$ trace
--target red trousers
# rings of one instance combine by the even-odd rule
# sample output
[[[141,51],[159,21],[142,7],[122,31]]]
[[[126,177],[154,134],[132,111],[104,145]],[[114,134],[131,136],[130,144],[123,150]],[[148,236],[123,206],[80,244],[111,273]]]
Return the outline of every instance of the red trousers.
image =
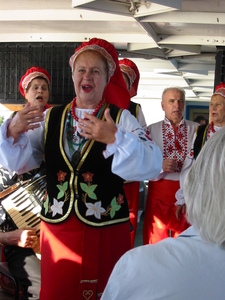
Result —
[[[127,201],[128,201],[129,213],[130,221],[133,227],[133,231],[130,232],[131,242],[131,247],[132,249],[134,245],[135,235],[136,237],[137,221],[138,212],[139,202],[139,182],[131,182],[129,183],[125,183],[123,186],[123,187]]]
[[[110,274],[115,264],[118,260],[126,251],[130,249],[130,229],[129,222],[117,225],[114,225],[102,228],[94,228],[86,225],[79,221],[73,213],[68,219],[61,223],[55,224],[51,224],[41,221],[41,285],[40,300],[58,300],[65,299],[69,300],[80,299],[84,300],[86,299],[91,300],[100,299]]]
[[[176,206],[174,205],[176,201],[175,196],[176,191],[179,189],[179,181],[165,180],[162,179],[158,181],[149,181],[147,198],[145,212],[143,230],[143,244],[153,244],[161,240],[170,236],[175,237],[190,226],[186,219],[185,215],[181,216],[180,220],[177,219],[175,214],[176,210]]]

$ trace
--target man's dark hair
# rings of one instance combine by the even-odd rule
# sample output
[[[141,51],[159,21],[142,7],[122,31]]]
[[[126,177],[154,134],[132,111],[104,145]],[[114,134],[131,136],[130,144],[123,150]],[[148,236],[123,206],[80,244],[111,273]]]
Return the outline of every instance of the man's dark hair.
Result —
[[[197,116],[194,120],[194,122],[200,123],[201,120],[206,120],[204,116]]]

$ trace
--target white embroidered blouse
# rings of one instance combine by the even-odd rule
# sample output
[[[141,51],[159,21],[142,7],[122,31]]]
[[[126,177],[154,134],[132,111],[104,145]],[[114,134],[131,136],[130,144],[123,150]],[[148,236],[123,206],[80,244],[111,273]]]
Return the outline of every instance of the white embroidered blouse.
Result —
[[[147,137],[146,133],[141,127],[137,120],[132,116],[128,110],[123,110],[119,123],[117,126],[118,130],[116,133],[116,140],[113,144],[107,145],[105,152],[103,154],[105,158],[113,155],[112,172],[127,180],[131,180],[140,181],[157,177],[162,167],[162,155],[159,148],[154,142],[147,138],[143,139],[143,137]],[[21,174],[38,167],[43,158],[44,152],[43,144],[45,120],[42,122],[40,127],[22,134],[15,145],[13,137],[7,138],[7,126],[11,119],[7,119],[0,128],[0,160],[3,166],[11,172],[15,172]],[[83,118],[83,112],[92,113],[92,110],[76,109],[76,114],[79,118]],[[64,142],[65,150],[69,158],[69,156],[66,135],[64,131]],[[47,112],[45,111],[45,117]]]

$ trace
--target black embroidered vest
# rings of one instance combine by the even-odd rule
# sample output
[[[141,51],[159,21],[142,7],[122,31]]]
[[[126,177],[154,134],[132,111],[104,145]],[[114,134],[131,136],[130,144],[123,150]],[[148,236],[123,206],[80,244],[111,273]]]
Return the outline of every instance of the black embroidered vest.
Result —
[[[140,105],[141,104],[138,104],[134,102],[130,101],[130,105],[128,109],[133,116],[137,119],[138,119],[138,109]]]
[[[196,137],[194,143],[194,158],[196,159],[201,150],[203,146],[207,140],[207,133],[209,126],[210,125],[202,125],[198,127],[197,128],[196,133]]]
[[[92,140],[87,142],[82,150],[81,157],[76,169],[73,168],[63,148],[63,135],[65,123],[71,104],[66,105],[68,106],[54,107],[49,110],[46,121],[45,134],[45,157],[47,173],[47,192],[46,199],[42,208],[41,217],[44,221],[52,223],[58,223],[64,221],[73,210],[76,215],[82,222],[91,226],[100,227],[129,221],[129,214],[127,202],[123,190],[123,184],[124,180],[111,172],[112,156],[107,159],[104,158],[102,152],[106,149],[106,145]],[[121,113],[120,109],[110,104],[110,114],[114,121],[118,124]],[[109,105],[105,104],[99,117],[100,119],[104,120],[104,111]]]

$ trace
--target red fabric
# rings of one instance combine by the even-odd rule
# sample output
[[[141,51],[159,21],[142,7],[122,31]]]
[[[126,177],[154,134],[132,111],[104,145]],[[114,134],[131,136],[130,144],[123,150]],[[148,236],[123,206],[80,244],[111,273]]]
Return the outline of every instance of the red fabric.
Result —
[[[187,223],[185,215],[181,216],[181,220],[177,220],[175,213],[176,209],[175,202],[176,202],[175,195],[176,192],[179,188],[179,181],[164,180],[162,179],[158,181],[150,181],[148,187],[148,192],[146,204],[144,221],[143,232],[143,244],[153,244],[161,240],[170,236],[169,230],[171,232],[171,236],[175,237],[191,225]]]
[[[140,74],[138,69],[135,63],[132,61],[126,58],[119,60],[119,64],[122,71],[123,72],[128,76],[130,83],[131,87],[130,85],[129,93],[131,98],[137,95],[138,86],[140,77]],[[135,79],[133,83],[131,77],[131,76],[129,71],[129,67],[135,74]],[[127,66],[128,68],[128,69],[122,67],[122,65]]]
[[[133,248],[136,234],[137,224],[138,209],[139,203],[139,182],[132,182],[130,183],[125,183],[123,187],[128,204],[129,209],[129,213],[130,221],[131,222],[133,227],[133,231],[130,232],[131,242],[131,248]]]
[[[99,299],[104,289],[110,274],[116,262],[126,251],[130,249],[130,228],[128,222],[119,225],[115,225],[102,228],[97,228],[89,227],[80,222],[73,213],[68,219],[61,223],[57,224],[51,224],[41,221],[41,252],[42,256],[41,261],[41,285],[40,300],[46,300],[65,299],[69,300],[80,299],[85,299],[85,297],[90,300]],[[80,283],[80,280],[94,280],[97,279],[97,283],[86,282]]]
[[[46,76],[49,82],[50,85],[51,79],[49,73],[44,69],[37,66],[38,67],[34,67],[34,66],[30,68],[26,71],[26,72],[21,78],[19,85],[19,89],[21,94],[22,94],[23,97],[25,97],[25,91],[23,86],[23,82],[26,78],[27,76],[31,76],[32,73],[36,73],[36,72],[44,74],[44,76]],[[33,79],[32,80],[36,77],[41,76],[39,75],[34,75]]]
[[[116,105],[121,108],[127,109],[130,104],[130,97],[119,66],[118,56],[115,48],[112,44],[105,40],[96,38],[94,38],[87,42],[83,42],[81,46],[76,49],[74,55],[70,59],[70,65],[73,72],[74,63],[76,59],[79,54],[86,50],[91,50],[100,52],[107,59],[109,70],[109,74],[110,80],[108,84],[105,89],[103,97],[105,97],[107,103]],[[101,48],[94,49],[93,46],[96,45]]]
[[[50,105],[47,103],[44,109],[44,112],[45,110],[50,108]]]

